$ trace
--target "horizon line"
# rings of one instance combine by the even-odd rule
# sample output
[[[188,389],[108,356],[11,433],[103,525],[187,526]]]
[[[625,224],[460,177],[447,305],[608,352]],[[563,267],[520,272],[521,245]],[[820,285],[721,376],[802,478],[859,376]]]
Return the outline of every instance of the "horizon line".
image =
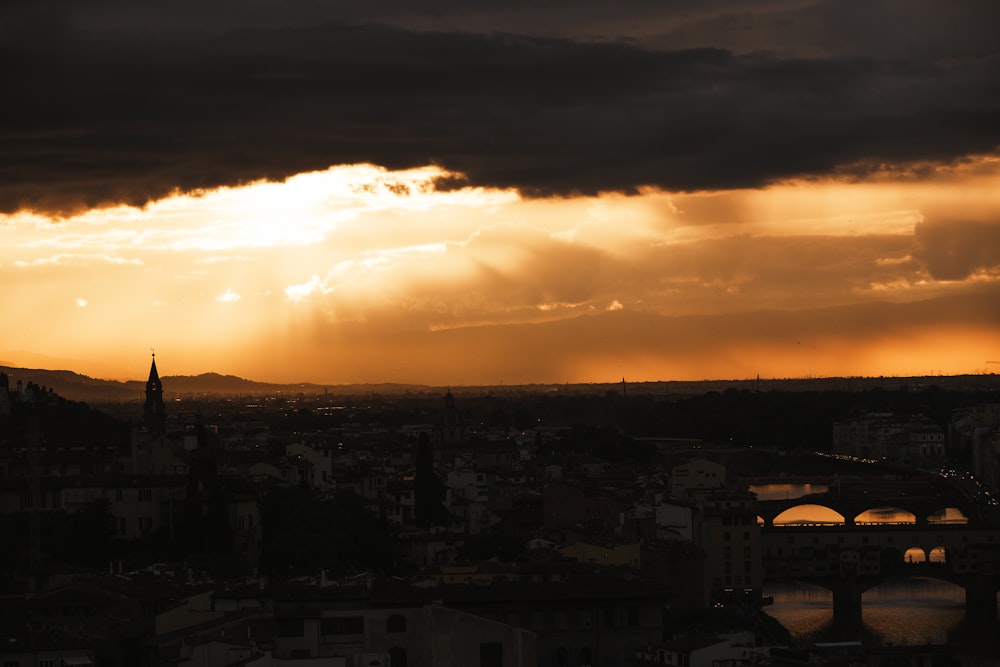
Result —
[[[487,387],[576,386],[599,385],[630,385],[680,383],[692,384],[732,382],[736,383],[781,382],[834,380],[895,380],[937,378],[982,377],[997,376],[995,372],[973,372],[949,374],[931,373],[908,375],[853,375],[764,377],[760,376],[736,378],[667,379],[645,380],[630,380],[623,378],[612,380],[568,381],[546,380],[510,384],[502,381],[494,383],[461,383],[449,382],[438,384],[410,381],[386,380],[376,380],[344,382],[294,381],[277,381],[257,380],[237,375],[215,371],[204,371],[196,374],[164,374],[161,379],[174,378],[196,378],[211,375],[262,385],[336,387],[387,385],[430,387],[482,388]],[[15,365],[0,361],[0,368],[22,371],[37,371],[53,373],[69,373],[96,381],[126,384],[136,382],[141,383],[147,380],[140,378],[118,379],[94,376],[67,368],[37,368]]]

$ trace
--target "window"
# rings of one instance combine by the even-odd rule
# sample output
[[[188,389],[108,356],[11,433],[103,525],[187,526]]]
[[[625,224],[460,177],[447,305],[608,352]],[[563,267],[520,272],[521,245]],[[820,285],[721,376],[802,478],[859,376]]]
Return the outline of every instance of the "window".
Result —
[[[605,627],[615,627],[615,609],[612,607],[605,607],[603,611],[603,619]]]
[[[358,616],[352,617],[341,617],[325,618],[321,619],[321,635],[333,635],[364,634],[364,617]]]
[[[503,667],[503,645],[499,642],[484,642],[480,644],[480,667]]]
[[[147,488],[139,489],[139,501],[152,501],[152,493],[151,489]]]
[[[555,663],[556,667],[568,667],[569,662],[568,657],[568,650],[564,647],[560,647],[556,649],[555,658]]]
[[[592,653],[590,647],[583,647],[580,652],[580,658],[579,663],[580,667],[592,667]]]
[[[389,652],[389,667],[407,667],[407,654],[405,649],[401,647],[394,647]]]
[[[639,624],[639,608],[635,606],[630,606],[627,611],[628,619],[627,619],[629,627],[637,627]]]
[[[388,617],[386,625],[386,631],[391,633],[406,632],[407,625],[405,617],[399,614],[395,614]]]

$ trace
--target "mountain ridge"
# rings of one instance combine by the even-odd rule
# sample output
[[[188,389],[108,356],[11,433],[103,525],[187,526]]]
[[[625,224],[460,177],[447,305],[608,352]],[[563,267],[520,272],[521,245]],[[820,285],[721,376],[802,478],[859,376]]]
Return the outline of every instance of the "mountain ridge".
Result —
[[[873,389],[917,390],[935,387],[954,390],[1000,390],[1000,375],[991,373],[948,376],[794,378],[769,379],[669,380],[630,383],[624,380],[600,383],[539,383],[520,385],[476,385],[441,387],[423,384],[385,383],[322,384],[312,383],[269,383],[213,372],[194,375],[160,376],[165,394],[169,399],[186,399],[273,395],[296,396],[332,395],[336,396],[387,395],[454,392],[468,394],[521,392],[550,393],[574,393],[624,391],[640,395],[678,396],[730,390],[767,391],[861,391]],[[0,370],[7,374],[12,389],[19,382],[30,382],[51,389],[64,398],[89,403],[141,402],[144,398],[145,380],[102,380],[69,370],[34,369],[0,364]]]

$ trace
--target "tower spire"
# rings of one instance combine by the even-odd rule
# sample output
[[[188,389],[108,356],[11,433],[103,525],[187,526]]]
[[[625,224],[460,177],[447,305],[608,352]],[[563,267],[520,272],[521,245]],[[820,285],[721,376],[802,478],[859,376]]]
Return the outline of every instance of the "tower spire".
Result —
[[[152,362],[145,390],[144,419],[144,425],[148,430],[160,433],[164,432],[166,420],[162,385],[158,373],[155,361],[155,352],[152,352]]]

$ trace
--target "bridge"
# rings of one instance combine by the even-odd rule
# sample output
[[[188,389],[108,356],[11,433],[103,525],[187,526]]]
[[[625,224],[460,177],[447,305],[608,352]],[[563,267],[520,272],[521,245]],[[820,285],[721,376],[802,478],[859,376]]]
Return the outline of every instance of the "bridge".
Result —
[[[845,494],[843,490],[786,500],[760,501],[761,547],[764,580],[793,580],[816,584],[833,593],[834,630],[841,639],[856,639],[862,636],[862,593],[885,581],[899,577],[932,577],[964,587],[967,622],[977,627],[995,629],[997,622],[997,593],[1000,588],[1000,524],[991,521],[965,498],[944,488],[929,486],[926,481],[919,488],[896,484],[892,486],[875,484]],[[787,510],[805,505],[820,505],[841,514],[843,522],[812,522],[785,524],[774,521]],[[887,507],[898,508],[913,515],[913,522],[888,523],[862,522],[856,520],[868,511]],[[946,508],[959,508],[969,521],[965,523],[936,523],[934,518]]]
[[[777,518],[787,510],[807,505],[818,505],[829,509],[842,516],[844,524],[852,526],[865,511],[887,508],[901,509],[913,515],[916,524],[921,525],[932,523],[936,514],[950,508],[960,509],[970,524],[981,525],[990,521],[982,509],[964,490],[945,479],[934,477],[923,477],[909,480],[842,480],[827,492],[787,499],[758,501],[758,513],[766,527],[773,527]]]

